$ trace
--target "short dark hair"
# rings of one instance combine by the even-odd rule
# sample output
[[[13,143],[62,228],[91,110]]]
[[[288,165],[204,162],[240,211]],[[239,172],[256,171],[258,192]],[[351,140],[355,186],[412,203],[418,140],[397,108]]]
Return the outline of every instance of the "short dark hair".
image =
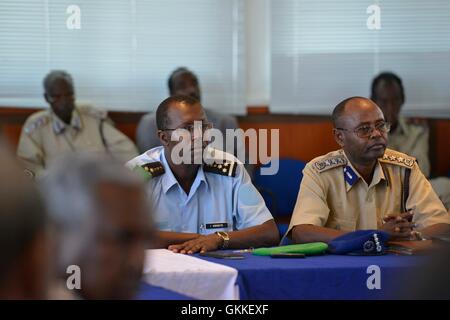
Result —
[[[367,100],[367,98],[359,96],[354,96],[345,99],[338,103],[334,108],[332,114],[332,118],[333,124],[335,128],[337,127],[337,123],[338,119],[342,116],[345,111],[345,108],[347,104],[350,100],[357,99],[362,99]]]
[[[168,86],[170,95],[172,95],[174,90],[174,78],[183,74],[187,74],[191,76],[197,85],[198,85],[198,79],[197,77],[192,71],[185,67],[178,67],[178,68],[174,70],[171,74],[168,79]]]
[[[65,71],[61,70],[53,70],[47,74],[44,79],[43,82],[45,93],[48,93],[55,82],[62,79],[63,80],[67,81],[69,83],[73,86],[73,80],[71,75]]]
[[[391,83],[397,83],[400,89],[401,93],[402,101],[405,102],[404,89],[401,78],[395,74],[391,72],[382,72],[377,76],[373,79],[371,87],[371,99],[375,101],[376,97],[376,89],[379,83],[383,81]]]
[[[199,100],[189,96],[181,95],[174,95],[176,96],[171,96],[162,101],[159,105],[156,111],[156,122],[158,130],[162,130],[166,129],[170,122],[168,115],[168,111],[173,104],[178,103],[183,103],[192,106],[200,103]]]

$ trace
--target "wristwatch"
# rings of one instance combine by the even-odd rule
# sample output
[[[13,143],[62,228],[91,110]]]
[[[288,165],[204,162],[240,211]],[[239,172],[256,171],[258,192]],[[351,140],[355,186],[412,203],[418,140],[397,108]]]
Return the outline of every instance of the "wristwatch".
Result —
[[[230,240],[228,233],[220,231],[214,233],[220,237],[223,241],[222,246],[221,244],[221,249],[227,249],[229,244],[229,240]]]

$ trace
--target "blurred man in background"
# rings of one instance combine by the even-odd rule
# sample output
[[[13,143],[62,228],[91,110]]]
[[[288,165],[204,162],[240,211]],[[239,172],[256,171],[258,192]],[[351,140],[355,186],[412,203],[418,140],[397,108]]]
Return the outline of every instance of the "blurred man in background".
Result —
[[[90,107],[76,106],[74,86],[72,78],[66,71],[52,71],[45,78],[43,83],[45,92],[44,97],[50,106],[49,110],[43,110],[31,115],[26,121],[22,129],[17,152],[18,157],[23,161],[27,169],[39,175],[56,158],[62,154],[69,152],[88,151],[102,153],[108,153],[119,160],[125,162],[137,155],[137,150],[132,141],[114,127],[106,112]]]
[[[71,297],[87,299],[129,299],[135,296],[142,274],[145,250],[149,247],[152,233],[152,226],[143,183],[139,177],[128,170],[121,164],[106,158],[101,158],[91,154],[62,159],[51,168],[42,183],[51,221],[58,233],[57,263],[56,267],[61,287],[54,293],[53,298],[64,298]],[[80,269],[80,287],[69,291],[66,283],[68,266],[74,266]]]
[[[189,96],[198,100],[201,102],[201,92],[199,82],[197,76],[191,71],[184,67],[180,67],[173,71],[168,80],[168,85],[170,96],[179,95]],[[150,113],[142,117],[138,125],[136,135],[138,149],[141,153],[158,146],[161,146],[161,142],[158,136],[158,131],[156,121],[156,113]],[[239,127],[236,119],[232,116],[220,113],[206,108],[205,112],[208,119],[213,125],[213,127],[221,131],[225,139],[226,136],[226,129],[238,129]],[[244,148],[242,137],[232,141],[223,141],[223,151],[230,151],[237,156]],[[246,159],[240,159],[243,163]]]
[[[382,110],[386,120],[391,124],[391,130],[389,134],[389,139],[388,146],[393,149],[410,155],[416,158],[421,170],[426,177],[430,176],[429,145],[429,129],[426,120],[409,120],[401,116],[400,113],[405,100],[404,87],[401,79],[395,74],[388,72],[383,72],[373,79],[371,90],[371,98]]]
[[[405,102],[405,95],[402,80],[396,75],[390,72],[383,72],[373,79],[371,90],[371,99],[380,107],[384,114],[385,118],[391,125],[391,130],[389,134],[389,138],[388,147],[415,157],[422,172],[428,179],[430,176],[429,145],[429,128],[425,119],[406,119],[400,115],[402,107]],[[450,179],[445,177],[430,179],[430,181],[437,194],[448,210],[450,209]]]
[[[19,169],[13,156],[9,149],[0,141],[0,263],[0,299],[47,299],[47,291],[50,278],[49,258],[50,246],[49,231],[47,227],[47,216],[44,209],[44,204],[33,183]]]

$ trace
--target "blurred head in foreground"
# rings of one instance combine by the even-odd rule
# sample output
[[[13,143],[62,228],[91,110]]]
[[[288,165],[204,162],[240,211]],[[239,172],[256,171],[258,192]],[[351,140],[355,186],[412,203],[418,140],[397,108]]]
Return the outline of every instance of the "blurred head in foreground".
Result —
[[[8,147],[0,140],[0,299],[45,299],[49,280],[49,238],[47,226],[47,218],[42,200],[32,180],[28,178],[18,166]]]
[[[144,250],[148,248],[152,232],[151,223],[143,182],[133,173],[121,165],[108,158],[91,155],[80,155],[75,157],[63,158],[52,167],[42,183],[51,221],[57,231],[58,248],[57,253],[57,270],[60,279],[66,281],[70,275],[67,271],[70,265],[80,269],[80,288],[74,288],[72,292],[84,299],[128,299],[134,297],[141,278],[145,254]]]

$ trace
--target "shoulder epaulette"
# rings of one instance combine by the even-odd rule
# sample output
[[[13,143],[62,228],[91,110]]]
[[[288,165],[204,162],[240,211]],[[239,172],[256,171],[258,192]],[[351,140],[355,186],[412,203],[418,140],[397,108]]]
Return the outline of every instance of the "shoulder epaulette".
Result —
[[[150,162],[152,163],[147,163],[141,166],[143,169],[152,175],[152,177],[156,177],[164,174],[165,172],[165,170],[161,162]]]
[[[381,161],[385,163],[402,166],[408,168],[412,168],[414,164],[415,160],[415,158],[407,155],[405,154],[386,151],[382,158],[378,159]]]
[[[236,162],[229,161],[225,161],[222,163],[216,163],[216,162],[209,164],[204,163],[203,168],[204,171],[212,173],[226,176],[235,177],[236,172],[237,164]]]
[[[133,171],[138,173],[142,176],[143,176],[145,180],[149,180],[150,179],[164,174],[165,170],[161,162],[150,162],[152,163],[147,163],[142,165],[138,165],[133,168]]]
[[[347,159],[342,155],[338,155],[336,156],[331,156],[314,162],[313,166],[320,172],[322,172],[336,167],[343,166],[347,164]]]
[[[81,111],[80,112],[94,117],[100,119],[107,119],[108,115],[107,111],[102,109],[98,109],[90,106],[82,106],[77,108]]]
[[[37,117],[37,118],[30,121],[30,123],[26,124],[25,128],[24,129],[25,133],[30,134],[36,130],[37,129],[47,124],[50,120],[48,114],[42,114],[42,115]]]

